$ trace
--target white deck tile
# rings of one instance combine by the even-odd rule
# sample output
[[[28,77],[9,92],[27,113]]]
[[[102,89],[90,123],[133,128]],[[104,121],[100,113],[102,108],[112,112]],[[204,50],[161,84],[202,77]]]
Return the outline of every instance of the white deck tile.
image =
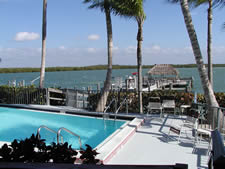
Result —
[[[193,149],[193,140],[192,131],[187,131],[187,133],[182,135],[179,144],[177,140],[179,136],[171,132],[171,139],[167,139],[167,135],[169,130],[169,126],[171,123],[178,124],[182,122],[181,119],[174,119],[167,117],[162,120],[164,121],[159,121],[159,119],[151,119],[146,122],[143,126],[141,126],[128,142],[121,148],[119,152],[112,157],[107,164],[111,164],[148,165],[174,165],[177,163],[181,163],[188,164],[188,168],[192,169],[203,168],[207,168],[208,156],[207,157],[208,144],[205,142],[201,142],[201,145],[197,145],[196,149]]]

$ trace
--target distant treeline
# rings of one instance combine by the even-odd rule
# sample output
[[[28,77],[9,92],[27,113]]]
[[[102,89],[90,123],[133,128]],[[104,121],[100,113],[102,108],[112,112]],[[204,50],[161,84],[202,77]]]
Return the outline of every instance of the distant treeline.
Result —
[[[92,65],[94,66],[76,67],[48,67],[46,68],[46,72],[67,71],[74,71],[91,70],[103,70],[107,69],[107,65]],[[0,73],[11,73],[36,72],[40,72],[40,68],[0,68]],[[135,65],[113,65],[113,69],[135,69],[138,67]],[[183,65],[171,65],[174,66],[176,68],[190,68],[197,67],[196,64],[185,64]],[[215,64],[214,67],[225,67],[225,64]],[[151,68],[155,65],[143,65],[143,68]]]

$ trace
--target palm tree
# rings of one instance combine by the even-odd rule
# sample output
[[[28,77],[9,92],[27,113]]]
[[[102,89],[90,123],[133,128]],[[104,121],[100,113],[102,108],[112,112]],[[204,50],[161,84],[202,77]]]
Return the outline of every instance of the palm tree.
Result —
[[[203,64],[203,59],[198,41],[195,29],[194,30],[194,26],[192,22],[192,18],[190,13],[189,8],[188,0],[168,0],[171,2],[180,2],[180,4],[184,18],[185,23],[186,27],[191,43],[197,66],[201,81],[204,92],[205,97],[207,105],[210,107],[219,107],[218,103],[214,94],[214,92],[211,84],[209,81],[204,63]],[[216,114],[215,112],[211,110],[209,114],[208,112],[209,119],[216,119]]]
[[[46,18],[47,10],[47,0],[43,0],[43,15],[42,30],[42,51],[41,66],[40,79],[40,83],[39,87],[42,88],[44,87],[45,69],[45,64],[46,48],[46,35],[47,19],[46,20],[47,16]]]
[[[138,72],[138,93],[139,107],[139,111],[142,115],[143,114],[143,110],[142,97],[142,49],[143,33],[143,25],[145,18],[145,17],[144,13],[140,13],[140,15],[138,16],[136,16],[136,18],[138,25],[137,42],[137,56]]]
[[[208,72],[209,82],[210,80],[212,87],[213,85],[213,74],[212,57],[212,51],[211,53],[212,45],[212,23],[213,17],[212,12],[213,4],[213,0],[190,0],[191,4],[192,2],[196,8],[197,7],[203,4],[208,4],[208,25],[207,42],[207,48],[208,64]],[[214,1],[214,4],[216,4],[219,2]]]
[[[200,5],[204,3],[208,3],[208,26],[207,47],[208,63],[208,73],[209,81],[211,82],[212,88],[213,86],[213,73],[212,58],[212,54],[211,50],[212,46],[212,22],[213,18],[212,11],[212,7],[213,3],[212,0],[197,0],[199,1],[197,5]]]
[[[100,8],[101,11],[105,13],[107,30],[107,40],[108,58],[108,66],[106,78],[104,85],[103,90],[97,105],[96,111],[99,112],[103,112],[106,104],[111,84],[112,72],[112,50],[113,46],[112,31],[111,13],[111,9],[113,1],[114,0],[84,0],[83,3],[91,3],[91,6],[90,4],[89,9],[98,8]]]
[[[143,0],[117,0],[113,7],[115,11],[115,14],[123,17],[134,18],[137,22],[138,26],[137,41],[137,57],[138,75],[138,93],[139,107],[139,111],[142,115],[143,111],[142,98],[142,50],[143,32],[143,24],[146,17],[144,12],[143,5]]]

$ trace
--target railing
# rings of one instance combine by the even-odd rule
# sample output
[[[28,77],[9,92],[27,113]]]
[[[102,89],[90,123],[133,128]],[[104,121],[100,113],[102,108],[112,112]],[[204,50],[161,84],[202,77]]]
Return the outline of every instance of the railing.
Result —
[[[34,79],[31,81],[30,82],[32,86],[36,80],[40,79],[40,76],[38,76],[38,77]]]
[[[208,109],[214,113],[212,114],[216,113],[217,114],[213,116],[212,126],[214,130],[215,129],[217,128],[220,131],[218,132],[224,133],[225,123],[224,125],[225,121],[224,122],[225,116],[224,118],[225,114],[225,108],[223,107],[215,107],[213,106]]]
[[[79,142],[80,146],[80,150],[82,148],[82,144],[81,141],[80,136],[69,130],[63,127],[62,127],[58,130],[57,135],[57,141],[59,144],[59,136],[61,136],[60,133],[62,130],[63,130],[73,135],[74,136],[78,137]],[[63,143],[63,139],[61,138],[61,143]]]
[[[42,125],[38,128],[37,133],[38,139],[40,139],[40,132],[42,128],[46,129],[46,130],[51,132],[52,133],[56,134],[57,136],[57,144],[58,144],[60,143],[59,138],[60,136],[61,138],[61,142],[63,145],[63,137],[60,133],[62,129],[63,130],[77,137],[78,137],[79,142],[80,146],[80,150],[82,146],[82,145],[81,141],[80,136],[69,130],[63,127],[60,128],[57,132],[54,130],[44,125]]]
[[[110,103],[105,109],[103,113],[107,113],[106,112],[110,107],[113,102],[116,102],[116,99],[113,99]]]
[[[0,87],[0,97],[1,103],[10,104],[36,104],[45,105],[46,103],[46,89],[35,88],[31,87],[7,87],[9,88],[4,87]]]
[[[57,136],[57,132],[44,125],[42,125],[38,128],[37,133],[38,139],[40,139],[40,132],[42,128],[46,129],[46,130],[51,132],[52,133],[56,134]],[[61,137],[62,137],[62,136],[61,135]]]
[[[69,106],[77,108],[88,108],[89,104],[88,100],[89,94],[93,92],[94,91],[86,90],[88,91],[82,90],[67,89],[65,90],[66,100],[66,105]]]
[[[208,122],[208,124],[206,124],[203,122],[202,127],[204,124],[206,128],[207,127],[213,130],[218,129],[219,131],[219,132],[223,133],[225,132],[224,128],[225,130],[225,108],[223,107],[221,107],[209,106],[204,103],[205,104],[199,103],[194,103],[192,106],[191,110],[193,110],[198,113],[199,117],[199,120]],[[208,113],[211,113],[212,115],[212,116],[209,120],[208,117]],[[206,126],[207,125],[209,126]]]
[[[126,102],[127,106],[126,105],[127,112],[128,114],[128,109],[127,98],[125,98],[122,102],[117,110],[116,110],[115,114],[115,118],[114,118],[116,121],[116,117],[123,104]]]

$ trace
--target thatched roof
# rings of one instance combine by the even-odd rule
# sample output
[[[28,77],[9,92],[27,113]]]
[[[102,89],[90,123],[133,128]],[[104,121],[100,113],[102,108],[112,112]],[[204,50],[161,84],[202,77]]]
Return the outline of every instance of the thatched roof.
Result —
[[[148,71],[148,74],[151,76],[157,75],[160,76],[179,76],[179,73],[175,68],[168,64],[160,64],[156,65],[151,69]]]

